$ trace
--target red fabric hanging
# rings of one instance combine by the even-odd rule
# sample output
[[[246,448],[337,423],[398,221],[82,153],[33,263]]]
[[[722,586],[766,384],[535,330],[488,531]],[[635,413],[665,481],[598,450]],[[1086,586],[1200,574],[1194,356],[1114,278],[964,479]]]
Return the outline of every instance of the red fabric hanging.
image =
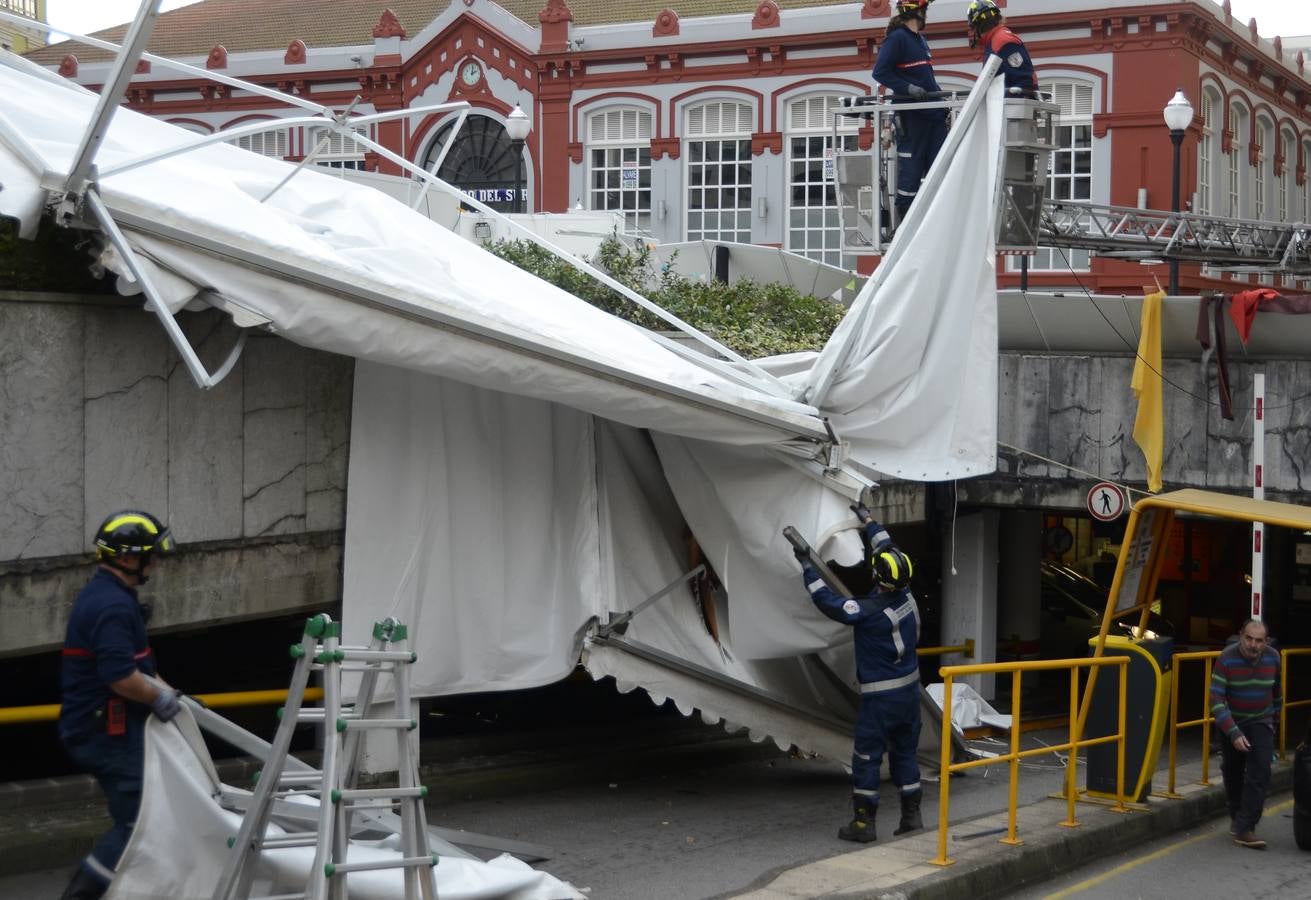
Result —
[[[1231,299],[1229,311],[1243,345],[1247,345],[1259,304],[1282,296],[1276,291],[1269,288],[1260,288],[1235,294]]]

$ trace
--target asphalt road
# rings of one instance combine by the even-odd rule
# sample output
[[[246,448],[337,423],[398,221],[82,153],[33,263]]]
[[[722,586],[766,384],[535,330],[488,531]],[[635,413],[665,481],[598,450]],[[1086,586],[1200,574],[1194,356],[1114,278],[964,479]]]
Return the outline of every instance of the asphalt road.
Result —
[[[1009,895],[1014,900],[1065,900],[1119,900],[1173,898],[1251,897],[1266,900],[1306,900],[1311,897],[1311,852],[1299,850],[1293,839],[1291,792],[1270,797],[1257,833],[1268,842],[1268,850],[1258,851],[1236,846],[1229,835],[1229,818],[1223,815],[1197,828],[1165,836],[1126,854],[1119,854]]]

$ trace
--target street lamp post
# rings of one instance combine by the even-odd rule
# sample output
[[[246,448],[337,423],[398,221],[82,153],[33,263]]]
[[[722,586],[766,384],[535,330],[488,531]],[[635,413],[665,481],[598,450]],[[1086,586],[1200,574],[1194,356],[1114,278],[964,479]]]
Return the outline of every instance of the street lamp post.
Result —
[[[520,107],[516,105],[512,112],[508,115],[505,126],[507,134],[510,139],[516,167],[514,200],[512,206],[512,212],[516,213],[523,212],[524,175],[523,164],[523,148],[531,126],[529,118]]]
[[[1195,110],[1180,87],[1163,109],[1163,116],[1169,132],[1173,147],[1172,188],[1171,211],[1177,214],[1180,210],[1181,145],[1187,128],[1192,121]],[[1169,259],[1169,295],[1174,296],[1179,294],[1179,262],[1176,256]]]

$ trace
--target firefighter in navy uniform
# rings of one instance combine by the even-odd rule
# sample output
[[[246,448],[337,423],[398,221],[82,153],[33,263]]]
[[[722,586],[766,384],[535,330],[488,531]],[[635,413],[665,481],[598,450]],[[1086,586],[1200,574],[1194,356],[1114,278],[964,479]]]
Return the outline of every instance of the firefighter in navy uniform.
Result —
[[[920,615],[909,585],[913,569],[909,557],[894,545],[886,529],[874,520],[863,503],[852,507],[863,524],[875,588],[865,597],[845,599],[827,587],[803,551],[795,554],[802,565],[805,584],[815,605],[829,618],[855,628],[855,652],[861,695],[852,759],[854,819],[839,830],[839,839],[860,842],[876,841],[875,818],[879,800],[880,769],[884,752],[888,754],[891,779],[899,789],[900,819],[895,835],[922,829],[920,773],[916,754],[920,735],[920,681],[916,650],[920,629]]]
[[[940,91],[934,75],[929,47],[921,32],[925,26],[929,0],[898,0],[895,14],[890,20],[873,68],[872,77],[904,102],[921,102],[938,99],[933,95]],[[947,134],[947,116],[945,108],[900,111],[897,116],[897,144],[898,168],[895,204],[898,223],[904,219]]]
[[[174,549],[168,528],[148,512],[122,511],[108,517],[96,533],[97,570],[74,602],[66,632],[61,671],[62,704],[58,732],[65,750],[78,766],[94,775],[104,792],[113,824],[79,865],[60,900],[92,900],[106,892],[136,819],[142,791],[145,721],[152,712],[166,722],[179,712],[178,691],[158,688],[145,677],[156,675],[156,662],[146,637],[147,610],[137,599],[137,587],[145,583],[161,557]]]
[[[1007,96],[1033,97],[1038,87],[1035,70],[1027,49],[1021,40],[1005,23],[1000,9],[993,0],[972,0],[967,10],[967,21],[970,31],[970,45],[973,49],[981,43],[984,48],[984,59],[996,54],[1002,61],[1001,70],[1004,75]]]

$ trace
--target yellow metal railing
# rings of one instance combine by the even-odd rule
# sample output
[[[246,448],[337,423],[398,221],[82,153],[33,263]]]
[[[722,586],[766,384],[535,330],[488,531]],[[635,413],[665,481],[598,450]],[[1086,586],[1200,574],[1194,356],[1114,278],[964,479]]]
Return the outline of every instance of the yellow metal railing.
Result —
[[[1220,651],[1193,651],[1173,654],[1169,722],[1170,739],[1168,761],[1168,781],[1165,796],[1177,799],[1183,796],[1176,792],[1176,775],[1178,734],[1181,729],[1200,725],[1202,729],[1202,765],[1199,785],[1209,785],[1210,739],[1211,722],[1215,722],[1210,710],[1209,693],[1214,660],[1219,656]],[[1202,718],[1182,722],[1178,721],[1179,705],[1180,663],[1199,660],[1204,662]]]
[[[1297,700],[1290,702],[1288,698],[1288,687],[1290,679],[1288,674],[1290,657],[1311,655],[1311,648],[1289,648],[1281,651],[1281,705],[1279,755],[1281,759],[1286,758],[1287,732],[1287,720],[1289,707],[1301,707],[1311,705],[1311,698]]]
[[[916,648],[916,653],[918,657],[941,656],[953,653],[959,653],[967,659],[974,659],[975,641],[971,638],[958,645]]]
[[[278,704],[285,701],[289,692],[285,689],[250,691],[191,695],[209,708],[227,708]],[[0,725],[32,723],[57,720],[60,709],[60,704],[47,704],[4,708],[0,708]],[[305,688],[304,700],[318,700],[323,698],[322,688]]]
[[[1077,756],[1080,749],[1110,742],[1117,742],[1116,811],[1126,812],[1124,789],[1127,671],[1129,656],[1080,659],[1048,660],[978,664],[944,667],[939,670],[944,682],[937,856],[928,862],[941,866],[954,864],[946,855],[950,780],[952,773],[994,764],[1008,763],[1010,770],[1007,836],[999,841],[1013,846],[1023,843],[1016,835],[1019,765],[1020,759],[1048,753],[1069,752],[1066,776],[1067,819],[1059,824],[1073,828],[1080,824],[1075,817]],[[981,674],[1001,674],[1012,673],[1011,749],[1008,754],[956,763],[951,762],[953,742],[951,711],[953,682],[956,677]],[[1020,751],[1021,691],[1022,676],[1025,672],[1068,669],[1070,673],[1070,691],[1069,742]],[[1120,666],[1119,685],[1118,730],[1115,734],[1084,740],[1081,733],[1083,717],[1073,714],[1079,703],[1079,669],[1104,666]]]

